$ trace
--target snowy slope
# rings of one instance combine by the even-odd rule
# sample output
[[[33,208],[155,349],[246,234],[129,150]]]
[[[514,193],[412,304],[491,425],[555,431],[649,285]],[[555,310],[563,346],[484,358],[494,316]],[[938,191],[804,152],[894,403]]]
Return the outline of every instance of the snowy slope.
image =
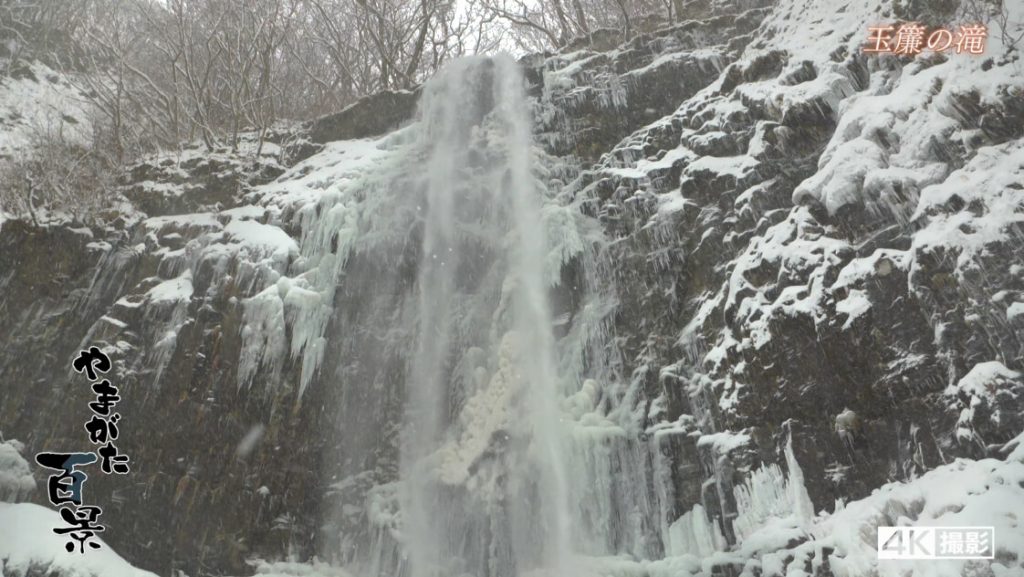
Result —
[[[0,577],[18,577],[29,574],[42,574],[68,577],[153,577],[152,573],[136,569],[104,544],[102,548],[85,555],[67,552],[65,548],[67,538],[53,532],[54,527],[62,526],[64,522],[55,510],[30,503],[16,503],[19,499],[31,497],[37,489],[29,464],[21,455],[24,446],[17,441],[0,442]]]
[[[53,533],[52,529],[64,523],[55,510],[29,503],[0,503],[0,575],[7,577],[17,577],[29,571],[37,571],[67,577],[156,577],[152,573],[135,568],[105,544],[101,548],[84,554],[67,552],[64,547],[66,538]]]
[[[19,63],[9,75],[0,75],[0,159],[10,158],[29,147],[37,137],[49,134],[62,134],[72,142],[87,142],[92,136],[87,100],[78,88],[73,85],[67,77],[38,62]]]

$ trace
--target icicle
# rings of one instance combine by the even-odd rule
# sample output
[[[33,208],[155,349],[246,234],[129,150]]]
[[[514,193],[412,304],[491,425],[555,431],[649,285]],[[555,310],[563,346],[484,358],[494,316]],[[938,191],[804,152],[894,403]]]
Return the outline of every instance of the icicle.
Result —
[[[785,453],[788,471],[788,483],[795,514],[801,528],[808,531],[815,516],[813,505],[806,488],[803,472],[796,459],[792,446],[792,427],[790,427]]]

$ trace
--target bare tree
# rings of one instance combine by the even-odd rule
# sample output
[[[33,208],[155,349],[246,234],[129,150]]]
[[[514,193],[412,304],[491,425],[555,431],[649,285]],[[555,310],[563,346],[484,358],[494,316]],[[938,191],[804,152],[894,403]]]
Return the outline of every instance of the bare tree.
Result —
[[[586,36],[598,28],[619,30],[624,41],[630,38],[640,22],[649,23],[670,22],[679,16],[682,3],[678,0],[481,0],[481,10],[494,15],[513,29],[512,37],[518,48],[527,51],[539,51],[564,47],[575,37]]]
[[[237,148],[241,132],[256,131],[260,148],[268,131],[277,120],[307,118],[342,108],[360,97],[377,91],[412,89],[449,60],[462,55],[504,49],[520,52],[556,49],[598,28],[618,28],[627,39],[641,20],[673,14],[671,0],[321,0],[0,0],[0,29],[12,48],[34,42],[68,70],[89,70],[77,80],[106,120],[115,155],[120,162],[152,146],[173,147],[196,138],[212,149],[226,144]]]
[[[4,210],[17,214],[27,214],[36,225],[45,224],[52,219],[62,219],[69,215],[73,221],[89,223],[113,196],[112,192],[117,172],[117,163],[110,156],[103,154],[102,142],[82,143],[68,137],[61,122],[34,126],[28,147],[19,152],[13,159],[0,165],[0,205]]]

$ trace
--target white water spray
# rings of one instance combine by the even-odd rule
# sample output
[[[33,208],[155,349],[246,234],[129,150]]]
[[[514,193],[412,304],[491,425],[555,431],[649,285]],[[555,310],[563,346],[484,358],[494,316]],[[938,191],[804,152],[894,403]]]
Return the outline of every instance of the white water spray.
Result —
[[[542,185],[533,174],[530,123],[523,79],[516,63],[507,57],[477,57],[454,62],[425,86],[421,107],[425,173],[417,194],[423,238],[416,306],[416,346],[407,380],[408,404],[402,451],[403,537],[409,556],[406,573],[413,577],[472,576],[511,577],[533,571],[568,576],[570,521],[564,466],[554,339],[544,268],[547,245],[541,220]]]

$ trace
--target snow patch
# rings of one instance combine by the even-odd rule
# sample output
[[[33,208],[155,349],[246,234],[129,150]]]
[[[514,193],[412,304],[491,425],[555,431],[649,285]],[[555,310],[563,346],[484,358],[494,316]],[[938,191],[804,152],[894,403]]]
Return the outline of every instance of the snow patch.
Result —
[[[31,503],[8,504],[0,503],[0,565],[7,574],[22,574],[31,569],[48,574],[54,573],[62,577],[157,577],[152,573],[135,568],[105,544],[100,548],[81,555],[78,551],[70,552],[65,550],[66,537],[54,533],[52,529],[65,524],[56,511]]]

